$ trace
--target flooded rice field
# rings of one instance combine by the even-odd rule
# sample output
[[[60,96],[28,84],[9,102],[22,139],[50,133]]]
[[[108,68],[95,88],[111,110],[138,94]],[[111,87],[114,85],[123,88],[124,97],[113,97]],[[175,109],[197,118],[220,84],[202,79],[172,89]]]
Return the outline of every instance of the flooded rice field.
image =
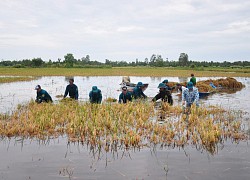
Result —
[[[88,179],[192,179],[250,179],[250,149],[247,142],[241,142],[236,145],[229,141],[225,142],[218,152],[213,156],[205,151],[199,151],[194,147],[188,146],[183,149],[161,148],[160,147],[150,148],[144,148],[140,150],[122,151],[115,153],[100,153],[98,157],[95,152],[91,151],[88,147],[75,143],[68,144],[67,137],[62,137],[48,141],[24,140],[17,138],[7,139],[5,138],[0,141],[0,179]],[[35,99],[36,95],[35,87],[38,83],[51,95],[55,103],[60,99],[55,96],[64,94],[65,88],[68,83],[68,77],[55,77],[42,77],[36,80],[25,82],[20,82],[0,84],[0,113],[10,113],[20,104],[28,102],[31,98]],[[236,92],[232,91],[212,94],[205,99],[201,99],[201,103],[207,105],[219,105],[226,109],[243,112],[243,120],[247,130],[250,120],[249,116],[250,112],[250,78],[235,78],[239,81],[245,84],[245,88]],[[120,84],[122,77],[74,77],[75,83],[78,87],[79,91],[79,100],[84,101],[88,100],[88,94],[94,84],[102,90],[103,99],[110,97],[117,99],[120,93]],[[159,83],[165,79],[176,82],[180,82],[187,81],[187,78],[167,77],[130,77],[132,82],[136,83],[139,81],[150,84],[145,93],[148,97],[153,97],[158,91],[157,87]],[[180,104],[177,94],[173,92],[174,104]],[[209,79],[207,78],[197,78],[197,81]]]

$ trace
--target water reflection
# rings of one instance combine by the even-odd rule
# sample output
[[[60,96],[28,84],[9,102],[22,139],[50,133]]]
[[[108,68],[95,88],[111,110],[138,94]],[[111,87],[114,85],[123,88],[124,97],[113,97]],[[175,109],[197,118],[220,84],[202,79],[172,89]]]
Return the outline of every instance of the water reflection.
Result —
[[[178,81],[181,82],[188,82],[190,80],[186,77],[178,77]]]
[[[162,82],[162,78],[160,77],[150,77],[151,81],[153,82],[157,81],[155,82]]]
[[[70,79],[74,79],[74,76],[65,76],[65,81],[68,82],[69,82]]]

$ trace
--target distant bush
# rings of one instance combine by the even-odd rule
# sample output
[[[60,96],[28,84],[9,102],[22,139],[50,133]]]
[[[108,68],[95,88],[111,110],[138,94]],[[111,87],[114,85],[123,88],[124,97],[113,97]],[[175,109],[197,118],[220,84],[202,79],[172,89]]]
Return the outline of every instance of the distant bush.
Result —
[[[12,67],[17,68],[24,68],[26,67],[20,64],[16,64]]]

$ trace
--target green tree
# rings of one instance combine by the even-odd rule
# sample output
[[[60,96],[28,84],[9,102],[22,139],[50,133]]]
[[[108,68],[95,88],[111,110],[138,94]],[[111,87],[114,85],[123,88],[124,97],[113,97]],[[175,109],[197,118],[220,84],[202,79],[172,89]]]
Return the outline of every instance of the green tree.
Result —
[[[150,63],[148,63],[152,66],[156,65],[155,64],[156,58],[157,58],[155,54],[153,54],[150,59]]]
[[[32,66],[35,67],[41,67],[43,64],[44,63],[42,59],[40,58],[33,58],[31,62]]]
[[[64,62],[66,63],[66,67],[73,67],[73,65],[76,61],[76,60],[73,55],[74,54],[69,53],[68,54],[64,56]]]
[[[188,55],[185,53],[181,53],[179,57],[179,65],[182,66],[188,66]]]
[[[161,55],[157,55],[155,62],[155,66],[162,67],[164,66],[164,61]]]

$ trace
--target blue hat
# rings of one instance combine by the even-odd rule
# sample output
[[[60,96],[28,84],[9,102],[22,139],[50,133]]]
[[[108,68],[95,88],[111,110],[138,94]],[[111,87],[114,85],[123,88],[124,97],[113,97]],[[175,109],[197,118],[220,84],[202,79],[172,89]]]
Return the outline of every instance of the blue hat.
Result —
[[[166,79],[161,83],[168,83],[168,80]]]
[[[144,84],[142,82],[138,82],[137,85],[138,87],[142,87]]]
[[[92,88],[92,92],[97,93],[98,91],[98,90],[97,86],[93,86]]]
[[[190,89],[194,88],[193,87],[193,83],[192,82],[188,82],[187,84],[187,88]]]
[[[165,84],[164,83],[160,83],[158,86],[158,88],[167,88]]]

